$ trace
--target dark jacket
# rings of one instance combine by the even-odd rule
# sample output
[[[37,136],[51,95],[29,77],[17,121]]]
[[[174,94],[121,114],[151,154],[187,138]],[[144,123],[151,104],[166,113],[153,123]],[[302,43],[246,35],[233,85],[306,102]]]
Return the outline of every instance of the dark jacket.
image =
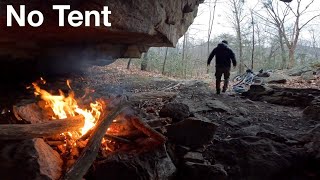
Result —
[[[216,67],[225,67],[230,68],[231,66],[231,60],[233,65],[234,66],[238,65],[237,64],[234,52],[224,43],[220,43],[211,53],[208,59],[207,64],[207,65],[211,65],[210,64],[214,56],[216,56]]]

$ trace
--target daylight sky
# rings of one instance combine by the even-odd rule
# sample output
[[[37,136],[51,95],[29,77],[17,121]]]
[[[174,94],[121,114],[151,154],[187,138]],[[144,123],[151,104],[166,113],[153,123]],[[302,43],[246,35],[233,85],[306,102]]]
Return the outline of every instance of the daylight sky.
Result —
[[[213,37],[217,36],[223,33],[235,34],[230,22],[227,17],[230,12],[230,10],[227,4],[227,0],[219,0],[216,10],[214,25],[212,38]],[[200,40],[201,39],[206,40],[210,14],[209,11],[208,6],[204,4],[200,5],[198,15],[193,24],[189,29],[190,37],[192,37]],[[317,13],[315,12],[320,13],[320,0],[314,0],[313,5],[309,8],[310,13],[303,17],[307,18],[312,17]],[[261,6],[257,6],[258,0],[246,0],[246,5],[250,8],[255,8],[257,10],[261,9]],[[320,17],[311,23],[315,29],[320,29]],[[302,33],[301,37],[308,39],[309,37],[308,29],[312,28],[311,26],[304,28],[304,33]],[[303,7],[305,7],[307,3],[312,0],[302,0]],[[297,1],[293,0],[291,6],[296,8]],[[206,2],[208,1],[210,0],[206,0]]]

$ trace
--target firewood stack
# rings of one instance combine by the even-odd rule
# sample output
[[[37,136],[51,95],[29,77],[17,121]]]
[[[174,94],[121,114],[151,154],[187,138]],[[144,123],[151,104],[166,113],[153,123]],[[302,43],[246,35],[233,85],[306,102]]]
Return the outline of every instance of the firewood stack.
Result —
[[[54,179],[80,179],[86,174],[88,170],[95,160],[98,154],[101,156],[106,157],[119,152],[132,153],[140,153],[148,151],[164,144],[166,140],[164,136],[153,129],[146,123],[141,120],[129,107],[127,101],[122,98],[118,97],[111,100],[103,100],[102,104],[104,105],[100,118],[94,127],[85,134],[80,136],[79,130],[84,126],[84,116],[79,116],[69,117],[65,119],[58,120],[50,118],[51,112],[45,109],[42,102],[35,103],[13,108],[13,112],[16,118],[21,121],[27,121],[29,124],[14,124],[0,125],[0,141],[13,140],[43,139],[51,148],[53,152],[58,153],[63,162],[63,167],[57,168],[62,170],[56,173],[62,176],[48,176],[49,178]],[[159,124],[161,120],[158,122],[152,122],[152,124]]]

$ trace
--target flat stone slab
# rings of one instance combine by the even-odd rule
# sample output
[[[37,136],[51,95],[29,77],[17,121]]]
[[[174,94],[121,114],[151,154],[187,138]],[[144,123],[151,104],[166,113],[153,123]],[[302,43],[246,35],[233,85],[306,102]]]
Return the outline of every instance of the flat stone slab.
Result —
[[[202,153],[198,152],[189,152],[184,156],[184,160],[189,162],[200,163],[204,163],[204,161],[205,161],[203,156]]]
[[[177,144],[185,146],[194,147],[200,147],[204,145],[209,143],[213,138],[215,133],[218,126],[218,124],[210,122],[208,122],[194,118],[189,118],[185,120],[167,127],[167,136],[169,140],[170,141]]]
[[[226,123],[231,126],[234,127],[245,127],[250,125],[251,124],[250,119],[242,117],[243,116],[238,116],[240,117],[235,117],[229,118],[231,119],[226,122]]]

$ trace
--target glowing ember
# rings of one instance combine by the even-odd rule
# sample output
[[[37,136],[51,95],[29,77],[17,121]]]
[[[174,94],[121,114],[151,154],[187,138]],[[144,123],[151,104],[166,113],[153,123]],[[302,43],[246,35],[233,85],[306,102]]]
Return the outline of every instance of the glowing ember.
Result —
[[[52,119],[64,119],[68,117],[79,115],[80,115],[84,116],[85,120],[85,124],[83,128],[81,130],[81,135],[83,135],[89,131],[90,129],[94,127],[101,114],[102,109],[102,105],[100,102],[96,101],[95,103],[91,103],[90,105],[90,109],[86,109],[80,108],[75,98],[75,94],[72,90],[67,96],[60,90],[59,91],[59,95],[53,95],[48,92],[45,90],[41,89],[37,83],[32,83],[32,84],[35,89],[34,95],[39,96],[46,102],[46,108],[51,108],[54,113],[54,117],[53,115]],[[71,91],[70,81],[67,81],[67,85],[70,89]],[[44,84],[47,83],[41,77],[41,83]]]

